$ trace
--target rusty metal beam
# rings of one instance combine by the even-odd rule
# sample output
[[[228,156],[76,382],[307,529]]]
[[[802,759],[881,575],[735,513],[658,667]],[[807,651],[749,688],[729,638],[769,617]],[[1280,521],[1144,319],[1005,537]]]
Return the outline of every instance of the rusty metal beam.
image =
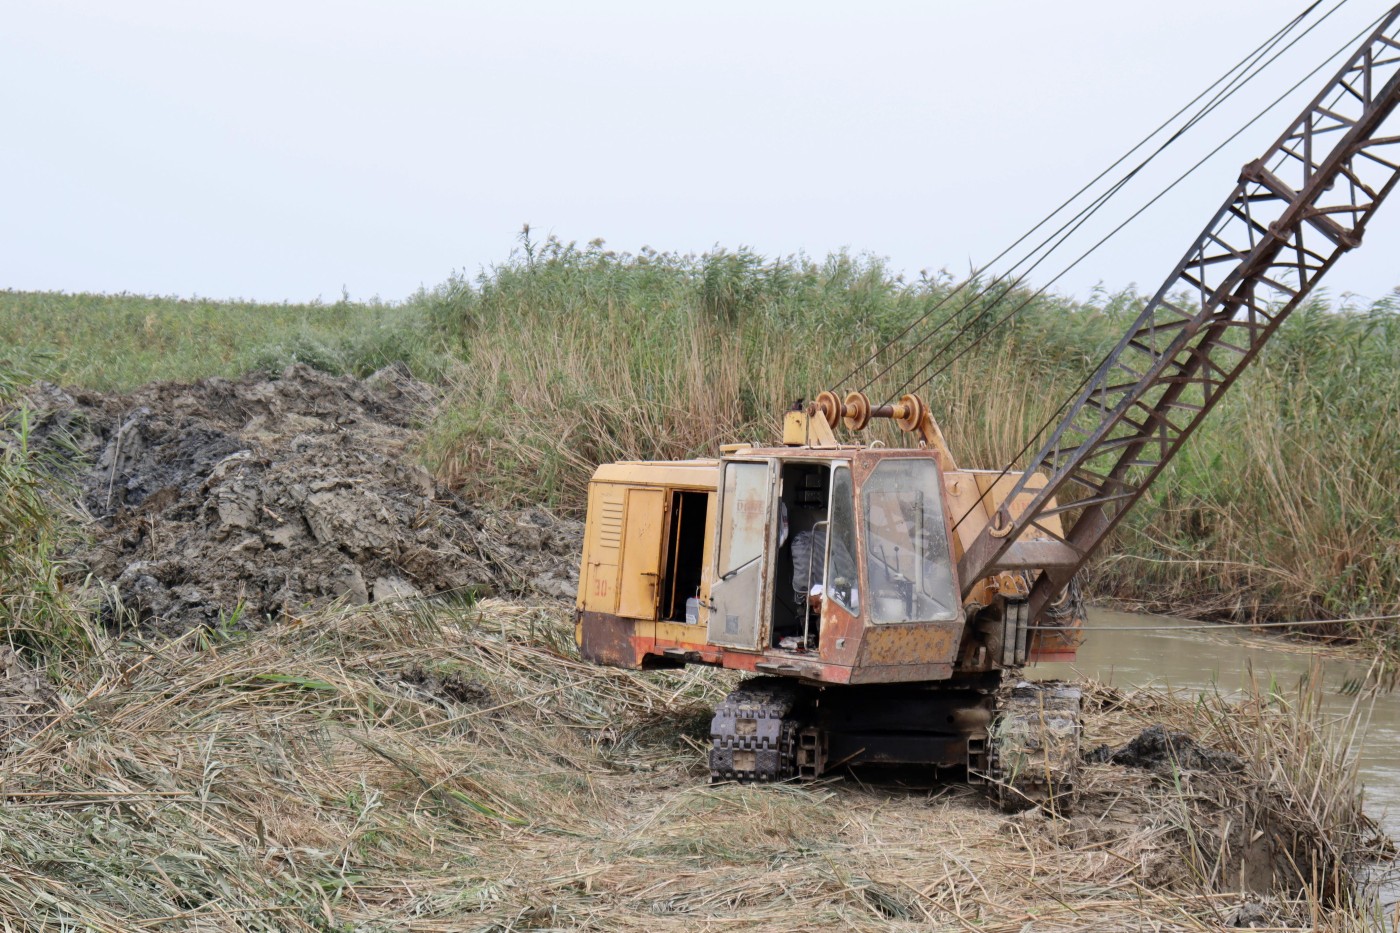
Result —
[[[1004,556],[1045,513],[1077,509],[1060,539],[1079,559],[1047,561],[1030,597],[1031,618],[1038,623],[1043,609],[1125,515],[1284,320],[1300,304],[1341,255],[1360,244],[1367,221],[1400,179],[1400,58],[1387,51],[1400,46],[1400,7],[1394,9],[1263,157],[1247,165],[1236,188],[1074,402],[1004,502],[1011,503],[1024,491],[1031,500],[1016,516],[1006,513],[990,524],[1012,532],[997,538],[985,530],[968,546],[958,568],[965,590],[1004,562]],[[1074,490],[1087,490],[1088,498],[1051,504]],[[1037,470],[1050,478],[1041,489],[1027,486]]]

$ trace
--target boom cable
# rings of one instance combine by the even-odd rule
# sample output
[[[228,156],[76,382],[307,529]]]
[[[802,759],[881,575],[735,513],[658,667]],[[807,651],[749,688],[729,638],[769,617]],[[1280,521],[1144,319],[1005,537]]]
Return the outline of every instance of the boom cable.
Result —
[[[1202,109],[1176,130],[1146,159],[1077,214],[1030,250],[1005,273],[998,275],[965,301],[959,313],[1007,279],[1011,273],[1059,237],[1047,253],[1003,290],[1002,294],[969,323],[964,325],[934,356],[934,360],[972,326],[1008,297],[1018,284],[1065,241],[1067,227],[1072,233],[1105,204],[1138,172],[1244,86],[1349,1],[1340,0],[1318,20],[1261,66],[1260,61],[1267,55],[1321,4],[1323,0],[1315,0],[1311,4],[1243,58],[1008,246],[934,303],[892,339],[839,380],[833,390],[878,359],[883,352],[901,341],[990,268],[1010,253],[1199,102],[1215,93]],[[867,389],[899,363],[955,320],[958,313],[945,318],[896,357],[861,388]],[[930,360],[905,386],[929,368]]]
[[[1383,17],[1379,17],[1371,23],[1232,134],[1124,220],[1010,312],[995,322],[995,327],[1001,326],[1034,301],[1045,294],[1051,286],[1104,244],[1167,195],[1192,174],[1280,104],[1294,92],[1332,62],[1339,55],[1351,49],[1359,38],[1370,32]],[[930,374],[911,391],[918,392],[986,337],[985,333],[976,338],[942,366]],[[900,387],[905,388],[936,361],[936,357]],[[983,311],[979,317],[988,313],[994,305]]]
[[[938,347],[923,366],[891,393],[891,400],[904,392],[914,381],[934,367],[962,336],[975,327],[1011,296],[1015,288],[1056,251],[1134,177],[1177,139],[1221,105],[1321,24],[1349,0],[1340,0],[1326,14],[1228,91],[1223,90],[1185,125],[1148,157],[1011,267],[1013,271],[1054,240],[1054,244],[1007,288]],[[918,392],[967,352],[987,338],[991,331],[1008,321],[1035,300],[1043,296],[1050,287],[1212,158],[1346,48],[1335,53],[1222,143],[1080,256],[1018,306],[1012,314],[1000,318],[993,327],[974,337],[970,344],[912,390]],[[945,320],[945,324],[986,294],[1005,276],[1000,276],[964,302],[959,311]],[[934,336],[942,325],[904,351],[898,359],[903,359]],[[1278,32],[1271,42],[1276,45],[1301,16]],[[862,392],[892,368],[892,363],[863,387]],[[1252,53],[1250,57],[1256,61],[1263,56]]]
[[[881,351],[899,342],[980,274],[1003,258],[1116,168],[1184,113],[1242,68],[1262,50],[1275,43],[1311,13],[1323,0],[1316,0],[1302,12],[1228,70],[1088,182],[989,261],[977,269],[966,279],[932,306],[868,358],[857,365],[832,387],[833,391],[877,359]],[[1174,135],[1173,140],[1184,131],[1184,127]],[[1336,7],[1326,15],[1336,11]]]
[[[1174,181],[1166,188],[1111,231],[1051,280],[997,322],[995,326],[1000,326],[1044,294],[1047,289],[1101,246],[1178,185],[1187,177],[1256,122],[1261,119],[1341,54],[1353,47],[1359,39],[1373,29],[1388,13],[1378,17],[1267,106],[1248,122]],[[1091,371],[998,473],[997,477],[959,519],[954,524],[954,530],[974,511],[980,506],[997,481],[1014,471],[1015,464],[1050,427],[1064,410],[1091,380],[1095,371]],[[947,369],[976,344],[976,340],[922,381],[913,391],[918,392]]]

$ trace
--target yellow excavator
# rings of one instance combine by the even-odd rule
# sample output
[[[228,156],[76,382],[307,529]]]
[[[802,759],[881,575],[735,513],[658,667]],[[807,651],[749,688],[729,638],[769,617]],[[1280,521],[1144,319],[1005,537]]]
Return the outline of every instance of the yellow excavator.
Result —
[[[920,765],[982,783],[1007,807],[1068,805],[1079,758],[1079,692],[1068,684],[1022,682],[1018,671],[1035,661],[1074,659],[1084,620],[1073,578],[1275,331],[1344,252],[1359,245],[1367,222],[1400,177],[1400,7],[1395,7],[1263,157],[1243,167],[1238,183],[1173,272],[1048,431],[1029,469],[977,470],[959,466],[927,404],[912,393],[879,405],[860,392],[826,392],[786,413],[781,445],[725,445],[715,459],[600,465],[590,483],[575,632],[585,659],[640,670],[702,663],[752,673],[714,712],[710,769],[713,780],[768,781],[815,777],[837,767],[860,764]],[[907,448],[842,440],[882,418],[893,422],[912,442]]]

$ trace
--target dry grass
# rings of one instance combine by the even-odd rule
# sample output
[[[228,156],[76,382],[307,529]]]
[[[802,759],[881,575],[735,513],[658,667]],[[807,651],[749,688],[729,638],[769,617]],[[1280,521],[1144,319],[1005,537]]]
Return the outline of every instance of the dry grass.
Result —
[[[1098,691],[1088,742],[1119,741],[1148,723],[1165,721],[1200,732],[1246,761],[1246,776],[1092,766],[1081,813],[1070,820],[1000,815],[970,789],[839,780],[808,786],[707,786],[703,744],[710,706],[728,687],[732,675],[701,670],[641,675],[582,664],[573,651],[564,611],[493,602],[459,612],[404,609],[321,616],[232,643],[177,642],[117,649],[94,661],[54,699],[33,698],[28,725],[10,730],[0,775],[0,926],[8,930],[367,930],[939,928],[993,930],[1215,930],[1248,900],[1277,926],[1360,930],[1363,921],[1335,884],[1299,884],[1283,870],[1268,875],[1267,893],[1235,894],[1234,853],[1202,827],[1240,819],[1277,835],[1301,826],[1291,857],[1332,847],[1314,861],[1342,884],[1359,857],[1374,849],[1343,772],[1324,789],[1316,781],[1336,760],[1296,754],[1326,746],[1311,726],[1289,733],[1284,723],[1298,712],[1270,701],[1234,708]]]
[[[82,519],[81,510],[75,506],[58,457],[31,444],[29,412],[15,406],[30,375],[16,370],[0,359],[0,629],[9,645],[0,647],[0,659],[16,647],[48,665],[59,665],[67,655],[84,653],[95,641],[90,618],[64,586],[64,555],[79,537],[78,524]]]
[[[619,362],[610,333],[596,331],[585,321],[564,320],[551,325],[549,340],[524,340],[451,377],[448,400],[424,445],[424,456],[445,480],[475,499],[536,504],[545,496],[552,503],[574,506],[585,498],[587,481],[598,463],[628,459],[675,459],[714,454],[719,444],[741,436],[755,441],[769,436],[790,399],[783,399],[781,378],[764,386],[763,409],[772,413],[761,426],[743,412],[743,401],[754,389],[744,372],[746,361],[735,337],[697,327],[666,368],[642,376]],[[768,359],[764,367],[783,367],[782,359]]]

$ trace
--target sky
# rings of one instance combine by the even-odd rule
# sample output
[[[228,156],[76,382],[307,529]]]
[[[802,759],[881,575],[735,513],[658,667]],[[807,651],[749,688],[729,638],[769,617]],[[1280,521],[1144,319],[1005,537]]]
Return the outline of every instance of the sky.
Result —
[[[683,252],[746,246],[768,256],[847,250],[883,258],[899,273],[965,272],[983,264],[1308,5],[1300,0],[827,2],[531,2],[248,0],[237,4],[7,0],[0,16],[0,288],[282,300],[402,299],[457,272],[473,275],[508,258],[524,223],[536,237]],[[1331,66],[1227,147],[1121,235],[1052,283],[1060,293],[1085,298],[1097,288],[1155,291],[1233,187],[1241,165],[1261,155],[1334,70]],[[1346,0],[1325,22],[1146,169],[1078,240],[1086,247],[1383,13],[1394,0]],[[1340,261],[1325,283],[1330,293],[1380,298],[1400,284],[1400,206],[1379,210],[1362,247]],[[1044,286],[1079,253],[1072,244],[1029,275]],[[1325,0],[1308,24],[1339,2]]]

